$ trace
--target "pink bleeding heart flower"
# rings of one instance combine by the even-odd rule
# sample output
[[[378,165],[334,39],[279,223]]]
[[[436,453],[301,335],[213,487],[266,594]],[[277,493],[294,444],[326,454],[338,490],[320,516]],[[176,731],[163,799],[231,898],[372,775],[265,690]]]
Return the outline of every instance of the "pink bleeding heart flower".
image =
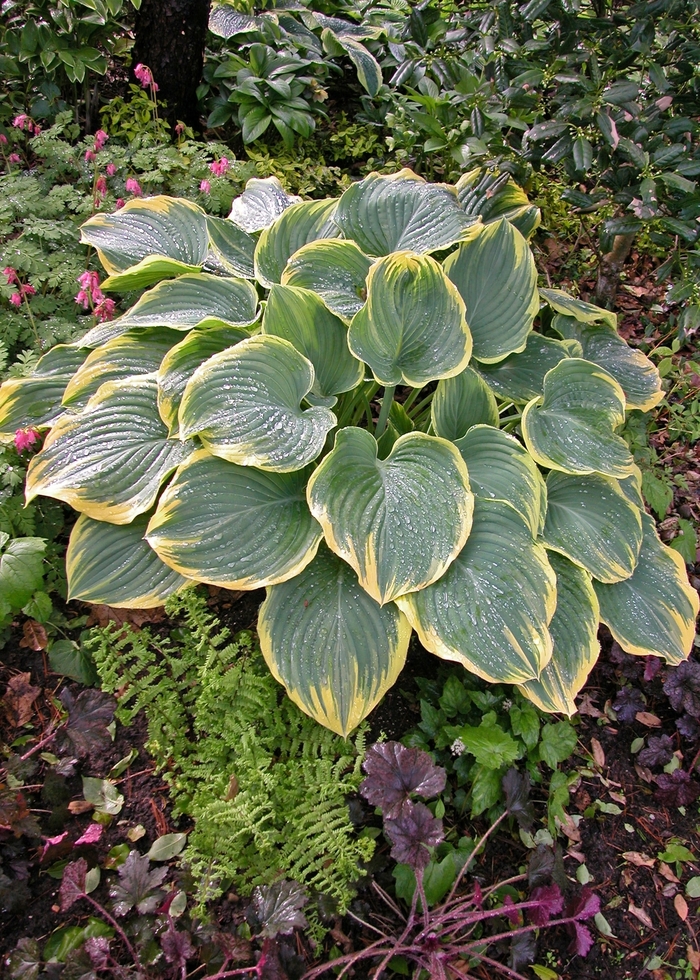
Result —
[[[134,68],[134,74],[143,87],[146,88],[150,87],[154,92],[158,90],[158,86],[155,82],[150,68],[140,63]]]
[[[26,450],[31,449],[40,437],[38,431],[34,428],[29,428],[25,429],[20,429],[16,430],[14,438],[14,445],[18,452],[22,452]],[[49,843],[58,843],[63,837],[57,839],[49,840]]]
[[[7,137],[3,134],[0,133],[0,145],[7,145],[8,143]]]
[[[104,197],[107,191],[107,184],[105,176],[100,176],[97,180],[95,185],[96,193],[100,198]]]
[[[229,161],[225,156],[220,158],[220,160],[213,162],[209,165],[209,168],[214,175],[220,177],[225,175],[231,165]]]
[[[34,123],[31,117],[26,112],[18,115],[14,118],[12,123],[13,127],[17,128],[23,131],[34,132]]]
[[[18,278],[17,271],[13,268],[8,266],[3,270],[3,274],[5,275],[8,285],[18,283]]]
[[[20,292],[13,292],[10,297],[9,300],[11,304],[18,308],[21,306],[22,301],[22,297]]]
[[[114,300],[103,297],[93,311],[98,320],[102,322],[113,320],[116,305]]]
[[[21,159],[20,155],[16,153],[11,153],[8,159],[10,163],[21,163]]]
[[[115,203],[115,206],[116,210],[123,208],[125,204],[125,200],[121,198],[118,198]]]
[[[29,296],[36,295],[36,289],[30,284],[24,284],[20,286],[20,291],[23,296]]]
[[[106,167],[106,171],[107,175],[111,177],[116,174],[117,168],[114,163],[110,162]]]
[[[93,162],[96,158],[95,151],[88,149],[85,153],[84,158],[86,162]]]
[[[142,196],[142,190],[138,181],[134,178],[128,178],[126,181],[125,188],[128,193],[132,193],[136,196]]]
[[[104,146],[109,137],[107,133],[103,130],[99,129],[95,135],[94,146],[95,151],[98,152],[103,149]]]
[[[199,188],[201,192],[205,194],[209,194],[211,190],[211,185],[209,181],[205,179],[203,179],[200,184]]]

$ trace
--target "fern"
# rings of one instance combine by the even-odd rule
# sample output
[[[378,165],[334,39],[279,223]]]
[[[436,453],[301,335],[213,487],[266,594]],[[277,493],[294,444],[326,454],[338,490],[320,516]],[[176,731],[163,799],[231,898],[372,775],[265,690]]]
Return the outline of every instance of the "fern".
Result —
[[[199,886],[196,897],[199,912],[230,883],[243,895],[283,875],[301,882],[313,894],[330,896],[343,912],[354,894],[353,884],[362,874],[361,866],[373,853],[375,841],[356,835],[349,818],[347,796],[358,789],[365,746],[362,733],[349,741],[336,736],[300,712],[271,677],[251,633],[240,633],[233,642],[196,590],[189,590],[169,601],[167,610],[179,624],[166,639],[147,629],[137,633],[114,627],[93,631],[90,644],[104,688],[118,695],[118,719],[127,726],[142,709],[148,722],[148,748],[170,787],[175,816],[185,815],[195,820],[184,858]],[[323,932],[317,912],[312,909],[310,920],[317,936]]]

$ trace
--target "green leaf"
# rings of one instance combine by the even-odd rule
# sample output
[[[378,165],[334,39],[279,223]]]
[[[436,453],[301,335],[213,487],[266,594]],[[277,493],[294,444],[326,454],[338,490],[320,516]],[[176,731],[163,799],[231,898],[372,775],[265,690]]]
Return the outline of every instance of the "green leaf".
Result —
[[[227,39],[243,33],[247,33],[256,30],[257,22],[255,17],[238,10],[228,2],[216,2],[211,5],[208,27],[213,34]]]
[[[530,529],[520,515],[507,502],[475,499],[474,524],[465,546],[440,580],[418,592],[398,599],[397,604],[404,611],[426,649],[447,660],[457,661],[477,675],[491,682],[520,683],[538,677],[552,655],[552,642],[547,626],[553,615],[556,602],[556,580],[544,548],[533,540]]]
[[[646,412],[655,407],[664,397],[659,372],[652,362],[640,351],[632,349],[617,333],[612,331],[608,324],[584,323],[572,317],[556,315],[551,326],[566,338],[577,340],[581,345],[584,358],[599,365],[609,372],[621,386],[625,395],[627,408]]]
[[[329,239],[313,242],[304,246],[291,256],[281,278],[282,284],[310,289],[316,292],[323,300],[331,311],[346,320],[350,320],[366,302],[366,281],[372,262],[354,242]]]
[[[475,817],[499,803],[502,798],[502,771],[477,764],[473,768],[470,774],[471,787],[469,796],[471,804],[471,816]]]
[[[9,539],[7,535],[1,535],[0,540],[0,549],[4,548],[0,557],[0,614],[5,606],[8,613],[17,612],[30,600],[34,592],[43,586],[43,557],[46,547],[45,539],[37,537],[28,537]]]
[[[151,374],[157,371],[163,358],[182,336],[176,331],[166,328],[152,328],[147,330],[131,330],[113,339],[90,353],[68,384],[63,396],[63,404],[73,409],[84,406],[90,397],[96,393],[100,386],[108,381],[126,380],[132,377]]]
[[[677,551],[681,556],[686,564],[694,565],[696,560],[697,546],[697,540],[695,528],[692,522],[683,518],[679,518],[679,534],[670,542],[670,547]]]
[[[98,681],[98,676],[92,659],[85,647],[68,640],[59,640],[52,643],[49,650],[49,661],[51,669],[54,673],[68,677],[90,687],[96,685]]]
[[[187,833],[170,833],[157,838],[152,845],[146,856],[152,861],[167,861],[181,853],[187,841]]]
[[[392,603],[381,607],[360,587],[354,571],[322,545],[315,559],[301,574],[285,583],[271,587],[260,611],[258,627],[262,652],[271,671],[297,705],[319,723],[345,737],[362,721],[396,680],[405,662],[411,630],[405,618]]]
[[[291,206],[270,226],[262,230],[254,255],[256,277],[264,286],[268,287],[280,282],[282,274],[290,257],[302,247],[316,240],[337,238],[340,232],[334,218],[337,202],[336,198],[327,200],[302,202]]]
[[[624,581],[609,585],[593,582],[600,605],[600,616],[620,645],[630,654],[662,656],[668,663],[676,665],[686,658],[692,649],[695,635],[695,619],[699,610],[698,594],[689,585],[683,559],[676,551],[663,545],[657,535],[653,519],[648,514],[642,514],[644,536],[638,563],[633,575]]]
[[[459,736],[465,747],[465,751],[474,756],[478,764],[492,770],[501,768],[512,763],[522,755],[523,751],[516,741],[497,724],[494,713],[490,713],[482,721],[479,727],[463,726],[459,728]]]
[[[247,181],[245,191],[233,201],[229,219],[250,235],[269,227],[289,207],[302,201],[298,196],[287,194],[277,177],[269,177],[264,179],[252,178]]]
[[[520,706],[516,705],[512,706],[509,712],[510,721],[513,733],[520,737],[528,750],[532,749],[536,746],[539,739],[540,725],[540,716],[531,703]],[[541,677],[549,671],[549,665],[546,666]],[[527,682],[526,688],[533,682]]]
[[[575,698],[582,688],[598,658],[600,650],[598,639],[599,604],[593,588],[590,575],[559,554],[553,553],[548,556],[557,578],[557,605],[549,627],[554,646],[552,658],[537,680],[528,681],[520,687],[521,692],[544,711],[565,713],[570,716],[576,712]]]
[[[253,279],[255,275],[254,268],[254,254],[256,243],[255,238],[243,230],[232,221],[208,215],[207,224],[210,244],[214,254],[224,267],[228,273],[248,279]]]
[[[328,546],[356,570],[363,588],[381,605],[400,595],[422,588],[440,578],[463,546],[471,526],[473,498],[470,492],[466,467],[454,446],[447,441],[416,432],[399,437],[386,460],[377,459],[377,442],[367,431],[356,428],[345,428],[338,432],[334,448],[311,476],[307,492],[310,509],[323,528]]]
[[[617,331],[617,315],[613,312],[575,298],[562,290],[549,288],[539,290],[541,296],[557,313],[572,317],[584,323],[591,323],[602,322],[608,325],[612,330]]]
[[[101,288],[107,291],[120,292],[127,292],[141,289],[167,279],[171,279],[186,274],[196,274],[201,272],[201,265],[189,264],[158,256],[148,256],[123,272],[110,276],[101,283]]]
[[[359,82],[372,98],[376,96],[382,84],[382,74],[380,64],[363,44],[351,37],[335,34],[334,37],[356,67]]]
[[[461,244],[457,250],[448,257],[444,264],[445,273],[454,282],[466,305],[468,322],[474,341],[474,355],[478,360],[489,363],[503,360],[508,354],[523,351],[535,317],[539,309],[536,266],[526,240],[505,218],[483,227],[472,239]]]
[[[444,248],[463,238],[468,229],[474,226],[474,219],[467,216],[458,203],[454,189],[429,183],[408,169],[389,176],[372,173],[363,180],[353,184],[343,193],[338,204],[336,219],[346,237],[353,240],[369,256],[381,256],[403,249],[421,253]]]
[[[641,479],[643,496],[661,521],[665,517],[673,501],[673,488],[667,479],[662,479],[650,470],[644,469]]]
[[[68,382],[90,352],[86,349],[71,345],[57,345],[41,358],[31,376],[27,378],[7,380],[0,388],[0,438],[12,439],[17,429],[50,424],[64,412],[61,400]]]
[[[81,241],[96,248],[101,262],[109,275],[117,275],[150,256],[162,256],[187,265],[201,267],[206,259],[208,248],[206,216],[203,210],[188,201],[161,196],[157,196],[143,200],[132,200],[114,214],[96,214],[81,227]]]
[[[173,346],[163,359],[157,372],[158,392],[158,409],[162,419],[169,429],[171,435],[175,435],[179,427],[178,411],[181,399],[188,381],[198,367],[212,356],[234,346],[250,335],[244,328],[230,326],[204,326],[194,328],[180,343]]]
[[[354,388],[361,383],[364,377],[364,365],[352,355],[348,347],[348,333],[346,325],[326,307],[321,298],[310,290],[291,286],[274,285],[270,292],[262,323],[262,333],[281,337],[287,340],[312,363],[316,375],[311,392],[316,399],[330,399],[331,408],[336,399],[332,396]]]
[[[547,510],[543,539],[547,548],[561,553],[586,570],[598,581],[609,583],[621,581],[631,576],[637,564],[643,536],[640,509],[628,501],[615,480],[595,475],[585,476],[573,476],[552,470],[547,479]]]
[[[543,397],[534,399],[524,409],[521,425],[527,449],[539,465],[569,473],[587,474],[596,473],[620,479],[627,477],[633,472],[634,462],[625,441],[613,432],[624,421],[625,399],[619,384],[603,369],[583,359],[571,358],[562,361],[545,375]]]
[[[113,321],[97,325],[86,336],[82,342],[88,346],[96,346],[133,328],[166,327],[185,332],[198,325],[237,326],[249,326],[256,320],[258,309],[258,299],[255,287],[245,279],[220,277],[207,274],[183,275],[175,280],[160,283],[143,295],[125,315]]]
[[[287,472],[302,469],[321,453],[327,434],[337,423],[335,415],[323,406],[301,410],[300,403],[313,388],[315,376],[312,364],[287,341],[281,338],[267,335],[252,337],[225,351],[212,357],[197,369],[187,385],[180,406],[180,436],[184,439],[198,435],[205,447],[216,455],[235,463],[280,472]]]
[[[567,720],[544,725],[541,732],[539,747],[540,758],[550,769],[555,770],[558,764],[567,760],[576,748],[577,742],[576,730]]]
[[[147,541],[164,562],[188,577],[230,589],[250,589],[281,582],[296,575],[312,560],[322,536],[321,528],[310,514],[305,498],[308,470],[291,473],[274,473],[237,465],[210,455],[205,451],[197,451],[186,466],[181,467],[163,495],[147,530]]]
[[[475,362],[473,366],[498,397],[519,403],[524,403],[542,394],[545,374],[564,359],[572,355],[564,343],[551,338],[532,332],[527,337],[525,349],[519,353],[514,353],[497,363],[491,364]]]
[[[112,815],[118,815],[122,810],[124,803],[124,798],[118,790],[115,784],[108,780],[92,777],[82,776],[83,795],[86,801],[93,805],[96,812]]]
[[[367,282],[368,295],[367,304],[353,317],[348,334],[348,343],[352,352],[369,365],[380,384],[387,385],[406,384],[419,388],[430,381],[453,376],[464,370],[471,354],[471,338],[465,317],[464,305],[457,291],[444,274],[439,264],[429,256],[408,252],[396,252],[377,261],[370,270]]]
[[[431,406],[431,416],[433,428],[437,435],[454,442],[464,437],[473,426],[483,424],[497,428],[499,423],[498,405],[494,396],[486,382],[470,367],[466,367],[459,375],[439,381]]]
[[[163,605],[167,598],[187,583],[187,579],[163,563],[144,538],[149,518],[143,514],[128,525],[111,524],[80,515],[71,533],[66,556],[66,566],[69,598],[121,608],[149,608]]]
[[[96,520],[106,520],[112,523],[127,524],[152,506],[163,480],[190,455],[193,447],[167,438],[167,432],[157,412],[155,378],[141,378],[127,381],[105,383],[80,414],[63,416],[49,433],[43,448],[32,460],[27,475],[27,501],[39,494],[55,497]]]
[[[544,523],[547,500],[545,483],[538,468],[528,453],[515,437],[490,426],[478,425],[470,429],[466,436],[455,442],[467,466],[472,490],[476,496],[505,501],[513,506],[530,527],[533,537],[537,537]]]

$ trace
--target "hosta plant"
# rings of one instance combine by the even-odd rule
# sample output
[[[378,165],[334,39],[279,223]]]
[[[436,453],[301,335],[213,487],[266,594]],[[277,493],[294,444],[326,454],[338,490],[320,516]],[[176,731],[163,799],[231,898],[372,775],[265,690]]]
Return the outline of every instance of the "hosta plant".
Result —
[[[513,683],[544,710],[574,712],[574,697],[598,656],[597,627],[602,619],[625,650],[679,663],[691,649],[698,603],[678,554],[661,543],[641,498],[639,472],[619,431],[628,409],[651,410],[663,396],[657,370],[617,334],[615,315],[555,289],[538,290],[536,268],[525,236],[537,223],[511,185],[498,188],[504,206],[479,207],[479,174],[466,174],[455,187],[431,184],[406,169],[391,176],[370,175],[336,199],[305,202],[288,196],[276,179],[251,180],[226,220],[209,217],[193,203],[161,197],[132,201],[114,215],[96,215],[83,226],[83,240],[95,248],[108,274],[105,290],[147,290],[118,320],[96,324],[77,344],[57,346],[42,358],[32,378],[6,383],[0,394],[0,432],[31,425],[50,429],[27,474],[27,499],[43,494],[61,499],[80,512],[66,552],[70,597],[124,607],[156,605],[194,580],[234,589],[268,588],[258,622],[262,649],[271,671],[301,708],[340,734],[352,730],[394,682],[404,663],[412,628],[427,649],[490,681]]]

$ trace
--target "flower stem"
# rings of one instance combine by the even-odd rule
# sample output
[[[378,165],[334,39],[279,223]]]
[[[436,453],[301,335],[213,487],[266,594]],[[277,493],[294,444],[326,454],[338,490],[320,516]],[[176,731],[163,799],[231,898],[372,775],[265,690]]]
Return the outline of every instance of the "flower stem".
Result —
[[[385,430],[394,396],[396,387],[395,385],[392,386],[385,386],[384,395],[380,412],[375,429],[375,438],[378,440]]]

